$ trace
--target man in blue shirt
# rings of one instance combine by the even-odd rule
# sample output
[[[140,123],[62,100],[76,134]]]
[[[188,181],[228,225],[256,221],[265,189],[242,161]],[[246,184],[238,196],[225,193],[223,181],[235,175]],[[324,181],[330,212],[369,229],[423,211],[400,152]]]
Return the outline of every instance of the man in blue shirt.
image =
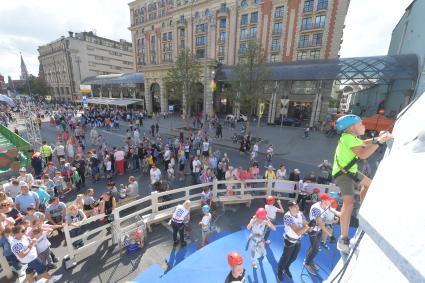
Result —
[[[36,193],[29,191],[29,188],[27,183],[23,181],[21,181],[19,185],[20,185],[21,189],[21,194],[17,195],[15,199],[15,205],[16,209],[20,211],[23,215],[27,213],[27,208],[31,206],[35,207],[38,210],[40,202],[38,195]]]

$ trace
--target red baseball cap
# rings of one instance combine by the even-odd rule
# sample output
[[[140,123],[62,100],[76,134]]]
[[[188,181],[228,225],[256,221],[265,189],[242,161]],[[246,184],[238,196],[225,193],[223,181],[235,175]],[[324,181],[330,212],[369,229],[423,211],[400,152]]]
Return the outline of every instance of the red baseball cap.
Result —
[[[331,201],[334,199],[327,194],[328,193],[324,193],[320,195],[320,200],[323,201]]]

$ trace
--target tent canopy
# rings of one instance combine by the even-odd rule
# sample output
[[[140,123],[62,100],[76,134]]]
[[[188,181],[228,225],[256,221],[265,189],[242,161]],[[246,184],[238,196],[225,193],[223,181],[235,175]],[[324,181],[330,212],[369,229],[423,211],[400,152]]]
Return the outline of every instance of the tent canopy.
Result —
[[[107,105],[116,106],[125,107],[129,105],[143,102],[143,100],[139,99],[128,99],[108,98],[88,98],[87,100],[88,104]]]

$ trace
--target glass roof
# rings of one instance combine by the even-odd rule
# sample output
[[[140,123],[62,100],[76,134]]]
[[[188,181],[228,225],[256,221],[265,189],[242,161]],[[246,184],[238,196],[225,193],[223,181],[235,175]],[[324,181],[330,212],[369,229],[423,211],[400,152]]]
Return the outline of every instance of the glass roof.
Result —
[[[287,63],[276,63],[262,65],[269,74],[267,75],[272,81],[291,80],[297,81],[310,80],[335,80],[338,84],[345,85],[355,84],[357,85],[380,84],[390,84],[390,81],[395,79],[404,80],[416,80],[418,75],[418,57],[414,54],[409,54],[405,55],[392,55],[367,57],[345,58],[326,60],[321,60],[299,61]],[[221,81],[231,81],[236,79],[234,71],[234,66],[222,65],[217,70],[216,80]]]
[[[103,85],[124,84],[139,84],[144,83],[144,73],[134,72],[132,73],[118,74],[100,75],[86,78],[81,84],[86,85]]]

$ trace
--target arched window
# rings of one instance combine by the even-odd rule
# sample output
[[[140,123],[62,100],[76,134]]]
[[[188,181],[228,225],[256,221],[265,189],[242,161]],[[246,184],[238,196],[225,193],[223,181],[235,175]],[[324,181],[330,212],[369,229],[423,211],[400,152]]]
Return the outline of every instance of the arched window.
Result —
[[[246,0],[242,0],[240,5],[241,5],[242,8],[246,8],[248,5],[248,1]]]

